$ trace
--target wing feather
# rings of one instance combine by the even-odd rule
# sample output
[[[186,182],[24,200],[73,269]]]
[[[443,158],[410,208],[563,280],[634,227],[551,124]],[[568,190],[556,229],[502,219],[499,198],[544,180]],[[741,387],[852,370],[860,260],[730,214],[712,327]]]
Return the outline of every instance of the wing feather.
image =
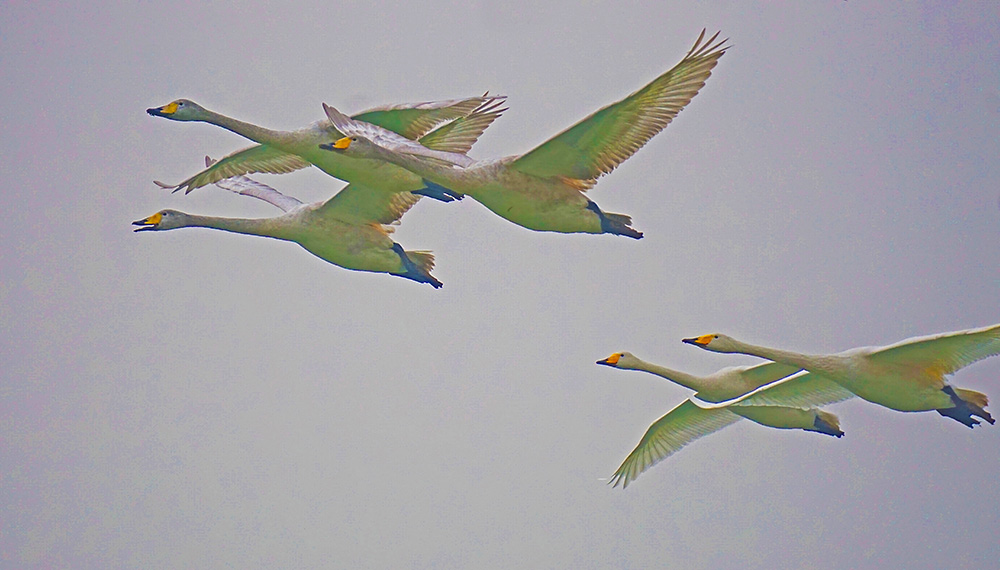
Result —
[[[235,176],[256,173],[284,174],[308,167],[312,164],[296,155],[275,149],[267,145],[258,144],[228,155],[212,165],[180,183],[176,185],[170,185],[154,181],[160,187],[170,189],[175,192],[183,189],[186,194],[197,188]]]
[[[430,149],[454,153],[466,154],[486,129],[508,109],[503,106],[503,99],[498,98],[482,105],[468,115],[459,118],[435,129],[419,139],[420,144]]]
[[[1000,354],[1000,323],[981,328],[944,333],[928,336],[911,338],[873,351],[870,356],[873,362],[899,362],[940,368],[943,374],[950,374],[981,359]]]
[[[385,225],[396,223],[421,197],[410,192],[393,192],[369,187],[352,182],[331,198],[322,204],[317,210],[318,214],[342,220],[348,220],[358,223],[376,223]]]
[[[665,128],[702,88],[718,61],[728,48],[724,40],[715,43],[718,33],[703,43],[705,33],[704,29],[695,44],[682,61],[647,85],[621,101],[603,108],[514,161],[512,166],[525,173],[545,178],[558,177],[571,181],[574,186],[588,188],[602,175],[610,172],[644,145],[655,135]]]
[[[355,115],[355,119],[380,126],[410,139],[419,139],[439,125],[468,115],[484,104],[492,100],[503,100],[502,96],[495,97],[485,94],[481,97],[385,106],[374,108]]]
[[[653,423],[648,429],[636,447],[628,456],[608,482],[616,487],[620,482],[624,488],[643,472],[696,439],[722,429],[740,420],[741,417],[725,409],[704,409],[696,405],[691,400],[687,400]]]

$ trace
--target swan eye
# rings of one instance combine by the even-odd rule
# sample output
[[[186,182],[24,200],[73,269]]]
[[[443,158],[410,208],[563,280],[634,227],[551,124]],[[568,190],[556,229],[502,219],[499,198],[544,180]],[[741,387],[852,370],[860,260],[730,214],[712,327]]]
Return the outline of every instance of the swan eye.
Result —
[[[358,138],[356,137],[352,137],[352,142],[357,142]]]

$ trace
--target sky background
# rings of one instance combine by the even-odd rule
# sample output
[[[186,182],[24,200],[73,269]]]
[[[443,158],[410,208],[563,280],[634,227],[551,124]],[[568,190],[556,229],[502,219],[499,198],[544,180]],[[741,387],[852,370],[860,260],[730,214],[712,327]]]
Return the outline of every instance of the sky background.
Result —
[[[848,435],[841,439],[741,423],[697,442],[648,471],[624,492],[604,484],[650,424],[690,392],[651,375],[607,369],[593,363],[619,350],[698,375],[756,359],[710,353],[680,344],[681,337],[720,331],[754,343],[819,354],[1000,322],[1000,7],[994,2],[851,2],[562,2],[518,10],[498,2],[362,3],[107,2],[102,4],[6,1],[0,9],[0,177],[0,568],[357,567],[440,568],[886,568],[996,567],[1000,514],[1000,426],[971,429],[932,413],[902,414],[854,400],[831,407]],[[680,61],[703,28],[722,31],[733,43],[703,90],[671,125],[588,194],[605,210],[630,214],[646,238],[534,233],[499,218],[471,199],[448,205],[424,199],[407,214],[394,238],[408,249],[433,249],[443,289],[329,265],[293,244],[202,229],[133,234],[129,223],[165,208],[210,215],[261,217],[277,213],[270,205],[208,186],[186,196],[158,189],[151,180],[178,181],[249,142],[215,126],[150,118],[144,110],[184,96],[222,113],[275,129],[297,129],[323,117],[322,101],[352,113],[377,105],[504,93],[511,109],[486,132],[471,154],[485,158],[525,152],[591,112],[632,92]],[[326,199],[344,184],[313,169],[258,179],[306,202]],[[1000,397],[1000,357],[961,370],[953,383]]]

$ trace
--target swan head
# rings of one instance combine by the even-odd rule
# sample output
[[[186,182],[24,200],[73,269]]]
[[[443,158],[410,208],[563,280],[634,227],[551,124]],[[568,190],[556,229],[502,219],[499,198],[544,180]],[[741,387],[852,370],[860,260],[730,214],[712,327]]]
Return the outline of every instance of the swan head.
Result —
[[[682,343],[690,344],[713,352],[726,353],[731,353],[740,352],[738,344],[734,339],[723,334],[713,333],[691,338],[682,339]]]
[[[160,231],[174,229],[187,226],[188,215],[175,210],[163,210],[141,220],[132,222],[133,226],[141,226],[134,230],[135,232],[146,231]]]
[[[319,144],[320,149],[331,151],[353,157],[360,158],[377,158],[380,156],[379,147],[366,138],[353,133],[351,136],[345,136],[331,143]]]
[[[206,113],[205,109],[192,101],[185,99],[179,99],[160,107],[150,108],[146,111],[149,115],[162,117],[178,121],[198,121],[203,119]]]
[[[641,362],[642,361],[629,352],[617,352],[604,359],[597,361],[596,364],[625,369],[636,369]]]

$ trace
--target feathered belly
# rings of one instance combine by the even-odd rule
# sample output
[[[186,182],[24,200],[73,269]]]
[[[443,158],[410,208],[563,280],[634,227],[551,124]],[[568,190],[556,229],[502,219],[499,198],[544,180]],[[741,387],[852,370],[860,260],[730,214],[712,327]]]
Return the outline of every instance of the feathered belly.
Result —
[[[509,183],[504,185],[492,184],[478,187],[468,193],[476,200],[498,215],[518,225],[537,231],[548,231],[566,233],[602,233],[599,216],[586,208],[588,201],[584,195],[575,190],[528,182],[522,182],[519,186]]]
[[[950,407],[952,403],[950,397],[942,391],[944,384],[942,377],[933,371],[921,369],[895,369],[887,370],[883,369],[874,373],[855,373],[838,380],[843,386],[865,400],[899,411],[924,411]]]

